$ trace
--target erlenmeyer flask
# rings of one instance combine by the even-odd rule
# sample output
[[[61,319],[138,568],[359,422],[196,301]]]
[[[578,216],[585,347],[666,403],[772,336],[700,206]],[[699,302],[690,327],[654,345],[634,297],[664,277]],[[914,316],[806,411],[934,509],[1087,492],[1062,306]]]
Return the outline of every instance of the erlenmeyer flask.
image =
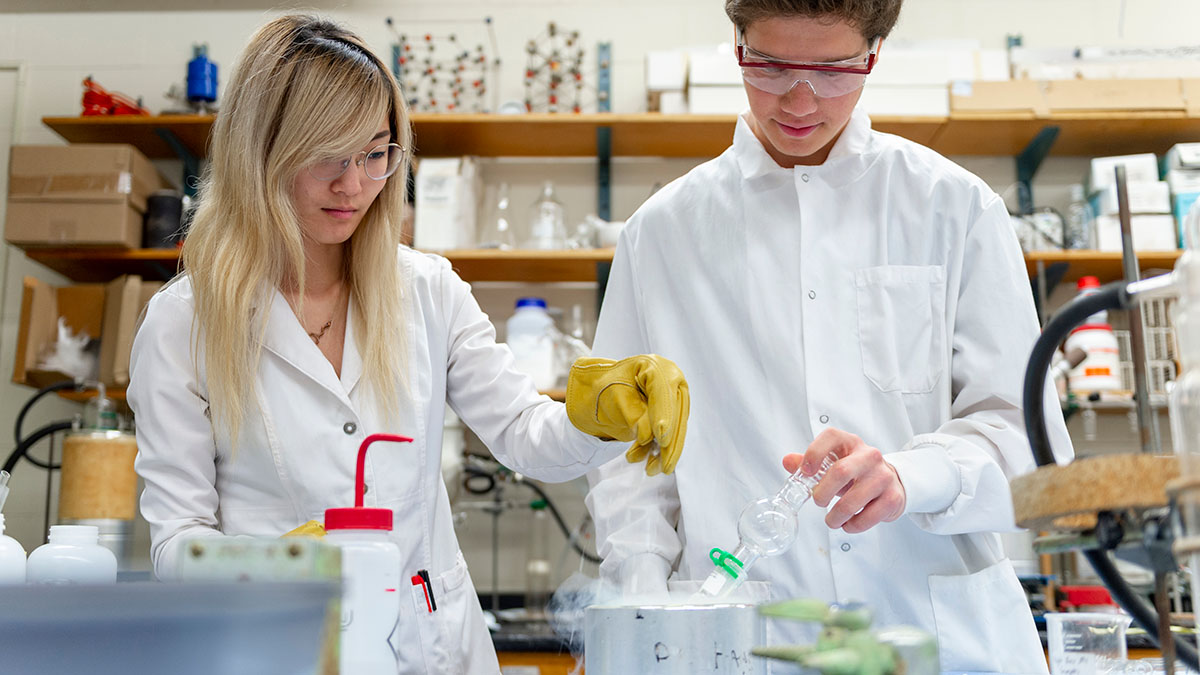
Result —
[[[498,186],[496,202],[485,224],[478,244],[480,248],[495,248],[503,250],[508,250],[515,247],[515,240],[512,217],[510,212],[509,187],[508,183],[503,182]]]

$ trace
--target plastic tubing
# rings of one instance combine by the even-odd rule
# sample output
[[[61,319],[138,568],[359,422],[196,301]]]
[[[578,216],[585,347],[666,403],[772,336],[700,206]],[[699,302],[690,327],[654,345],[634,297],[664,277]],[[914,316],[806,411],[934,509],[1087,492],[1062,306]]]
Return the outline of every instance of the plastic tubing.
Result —
[[[1039,467],[1055,463],[1045,423],[1043,403],[1046,378],[1055,351],[1071,330],[1097,311],[1112,309],[1126,309],[1136,301],[1124,281],[1106,284],[1095,294],[1081,297],[1070,303],[1057,313],[1046,326],[1033,348],[1025,376],[1023,394],[1025,425],[1034,458]],[[1104,584],[1123,608],[1127,610],[1138,625],[1146,631],[1156,645],[1161,647],[1157,614],[1126,582],[1108,556],[1108,552],[1094,549],[1083,552]],[[1200,653],[1180,636],[1172,635],[1177,654],[1186,666],[1194,670],[1200,670]]]

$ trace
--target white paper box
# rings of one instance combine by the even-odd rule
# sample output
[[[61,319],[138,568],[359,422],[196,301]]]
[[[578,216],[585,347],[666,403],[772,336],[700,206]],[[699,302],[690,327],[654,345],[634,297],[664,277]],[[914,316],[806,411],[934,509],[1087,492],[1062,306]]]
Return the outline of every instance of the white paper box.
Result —
[[[735,86],[691,86],[688,93],[688,112],[695,114],[739,114],[749,107],[746,92],[743,85],[739,84]]]
[[[1170,148],[1166,155],[1166,163],[1168,170],[1175,169],[1200,169],[1200,143],[1178,143]]]
[[[456,158],[430,158],[419,161],[416,177],[416,195],[414,209],[414,246],[428,250],[445,250],[475,246],[476,220],[479,176],[475,159],[471,157]]]
[[[732,44],[725,43],[714,47],[688,50],[688,79],[689,87],[702,86],[741,86],[742,76]]]
[[[1143,182],[1127,182],[1126,189],[1131,214],[1163,214],[1172,212],[1168,185],[1165,181]],[[1098,194],[1098,214],[1103,215],[1114,215],[1119,213],[1119,208],[1116,185],[1111,185]]]
[[[1125,168],[1126,182],[1153,182],[1159,180],[1157,156],[1152,153],[1143,153],[1131,155],[1093,158],[1091,162],[1089,181],[1091,192],[1099,192],[1115,184],[1115,167],[1122,164]]]
[[[1131,229],[1135,251],[1160,251],[1177,249],[1177,232],[1175,218],[1171,215],[1143,215],[1131,216]],[[1122,251],[1120,224],[1118,216],[1104,215],[1096,219],[1098,251]]]
[[[684,89],[687,83],[687,55],[685,51],[679,50],[668,50],[664,51],[652,51],[647,53],[645,59],[645,74],[647,91],[678,91]]]
[[[859,105],[870,115],[948,116],[949,112],[949,90],[945,84],[931,85],[889,85],[876,83],[869,79],[863,90]]]
[[[1171,194],[1178,195],[1200,192],[1200,170],[1190,170],[1177,169],[1168,171],[1166,179],[1170,189]]]

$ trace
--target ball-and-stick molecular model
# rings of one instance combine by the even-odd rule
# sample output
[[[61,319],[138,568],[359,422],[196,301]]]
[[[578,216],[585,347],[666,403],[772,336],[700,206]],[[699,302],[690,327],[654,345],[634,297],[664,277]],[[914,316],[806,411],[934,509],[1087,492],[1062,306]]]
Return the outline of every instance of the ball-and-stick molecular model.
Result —
[[[492,17],[484,18],[492,49],[490,55],[482,42],[473,48],[464,47],[457,34],[437,35],[430,32],[412,36],[397,32],[390,16],[386,21],[392,29],[396,39],[393,49],[393,71],[399,81],[410,110],[416,112],[489,112],[495,107],[488,104],[488,95],[495,85],[494,78],[499,68]]]
[[[556,112],[567,110],[577,113],[582,112],[582,97],[584,86],[583,64],[585,53],[580,44],[578,31],[566,32],[560,31],[555,23],[551,22],[544,33],[526,43],[527,61],[524,80],[525,88],[525,107],[528,112]]]

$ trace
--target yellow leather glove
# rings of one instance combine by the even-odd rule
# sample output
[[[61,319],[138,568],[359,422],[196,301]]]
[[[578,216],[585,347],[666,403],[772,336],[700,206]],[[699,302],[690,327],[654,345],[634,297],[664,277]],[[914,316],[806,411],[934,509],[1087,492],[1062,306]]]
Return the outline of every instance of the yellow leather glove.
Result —
[[[683,447],[690,404],[688,385],[681,371],[672,361],[658,355],[639,355],[617,361],[592,357],[581,358],[575,361],[569,373],[565,401],[569,420],[580,430],[600,438],[635,442],[625,455],[630,463],[646,462],[646,475],[673,472]],[[657,441],[658,453],[652,450]]]
[[[282,537],[309,536],[319,538],[323,538],[326,532],[322,523],[314,520],[311,520],[298,527],[280,536]]]

